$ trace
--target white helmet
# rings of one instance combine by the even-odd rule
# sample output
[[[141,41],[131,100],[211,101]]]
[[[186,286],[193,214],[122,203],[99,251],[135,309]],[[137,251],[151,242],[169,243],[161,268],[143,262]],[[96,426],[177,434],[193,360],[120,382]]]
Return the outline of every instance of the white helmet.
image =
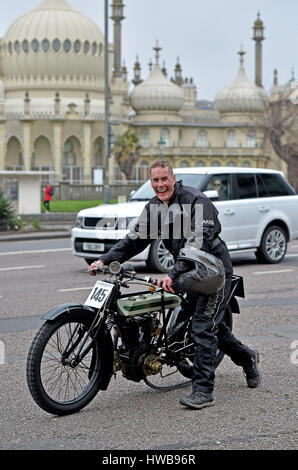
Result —
[[[175,285],[180,289],[194,295],[201,294],[213,294],[219,291],[223,286],[225,282],[225,269],[223,264],[220,259],[209,253],[193,248],[188,249],[182,248],[179,253],[178,260],[190,261],[194,263],[195,268],[180,275],[175,281]]]

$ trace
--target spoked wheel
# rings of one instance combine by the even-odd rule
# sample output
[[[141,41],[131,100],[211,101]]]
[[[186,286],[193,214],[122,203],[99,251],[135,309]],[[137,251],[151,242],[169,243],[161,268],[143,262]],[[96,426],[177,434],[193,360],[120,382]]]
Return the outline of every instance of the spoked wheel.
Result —
[[[79,312],[68,317],[64,317],[56,322],[46,322],[39,331],[32,342],[27,361],[27,380],[30,392],[34,400],[43,410],[56,415],[63,415],[77,412],[87,405],[97,394],[100,384],[99,380],[100,356],[97,342],[93,343],[90,350],[81,363],[76,366],[74,362],[75,354],[79,350],[90,325],[90,319]],[[90,345],[91,338],[88,339]]]
[[[164,391],[168,391],[180,388],[187,387],[193,381],[189,380],[185,381],[185,377],[191,380],[194,354],[194,348],[192,348],[188,357],[179,363],[178,368],[164,365],[163,366],[160,374],[151,376],[147,376],[144,380],[147,385],[156,390]],[[232,310],[228,305],[225,312],[224,321],[232,331]],[[216,357],[216,367],[218,367],[224,357],[224,353],[217,348]],[[176,320],[176,324],[179,324],[179,313]],[[175,326],[171,327],[175,329]]]
[[[156,390],[163,391],[168,391],[186,387],[191,384],[191,380],[185,381],[185,377],[183,377],[179,371],[176,366],[172,367],[164,365],[160,374],[148,376],[143,381],[150,387]]]

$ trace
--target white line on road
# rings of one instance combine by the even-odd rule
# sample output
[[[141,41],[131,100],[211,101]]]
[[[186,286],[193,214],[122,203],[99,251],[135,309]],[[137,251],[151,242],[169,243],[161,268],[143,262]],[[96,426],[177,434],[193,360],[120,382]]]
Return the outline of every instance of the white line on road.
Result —
[[[59,289],[58,292],[67,292],[71,291],[84,290],[91,290],[93,286],[90,286],[86,287],[81,287],[73,288]]]
[[[11,252],[6,252],[0,253],[0,256],[9,255],[29,254],[40,253],[62,252],[65,251],[71,251],[71,248],[58,248],[56,249],[52,249],[34,250],[19,251]]]
[[[253,272],[254,275],[271,274],[279,273],[290,272],[295,271],[292,269],[283,269],[283,270],[263,271]]]
[[[298,254],[296,254],[292,253],[294,254],[290,253],[285,255],[286,259],[288,257],[297,257],[298,255]]]
[[[43,265],[36,265],[34,266],[22,266],[14,267],[0,268],[0,271],[4,271],[17,270],[34,269],[44,268],[47,266]]]

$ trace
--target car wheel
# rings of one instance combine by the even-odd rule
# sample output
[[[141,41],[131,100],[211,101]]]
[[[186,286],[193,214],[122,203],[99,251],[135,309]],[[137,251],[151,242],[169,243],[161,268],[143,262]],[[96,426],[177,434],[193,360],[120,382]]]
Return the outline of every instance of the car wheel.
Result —
[[[262,237],[261,244],[256,253],[257,260],[267,263],[273,264],[280,263],[283,259],[286,253],[287,249],[287,239],[285,231],[281,227],[272,225],[268,227],[264,232]]]
[[[172,268],[174,264],[174,258],[166,248],[162,240],[155,240],[151,245],[148,258],[146,262],[148,267],[154,271],[164,273],[168,273]]]

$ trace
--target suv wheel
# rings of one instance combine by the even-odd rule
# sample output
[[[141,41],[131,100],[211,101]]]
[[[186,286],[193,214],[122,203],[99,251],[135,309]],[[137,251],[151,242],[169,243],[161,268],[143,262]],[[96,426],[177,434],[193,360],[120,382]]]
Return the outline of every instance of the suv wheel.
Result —
[[[174,264],[174,258],[166,248],[162,240],[155,240],[151,245],[149,254],[148,258],[146,262],[147,266],[154,271],[164,273],[168,273],[172,268]]]
[[[269,226],[265,231],[262,237],[261,244],[256,253],[256,258],[260,261],[273,264],[281,262],[285,255],[287,250],[287,239],[285,231],[281,227],[277,226]]]

